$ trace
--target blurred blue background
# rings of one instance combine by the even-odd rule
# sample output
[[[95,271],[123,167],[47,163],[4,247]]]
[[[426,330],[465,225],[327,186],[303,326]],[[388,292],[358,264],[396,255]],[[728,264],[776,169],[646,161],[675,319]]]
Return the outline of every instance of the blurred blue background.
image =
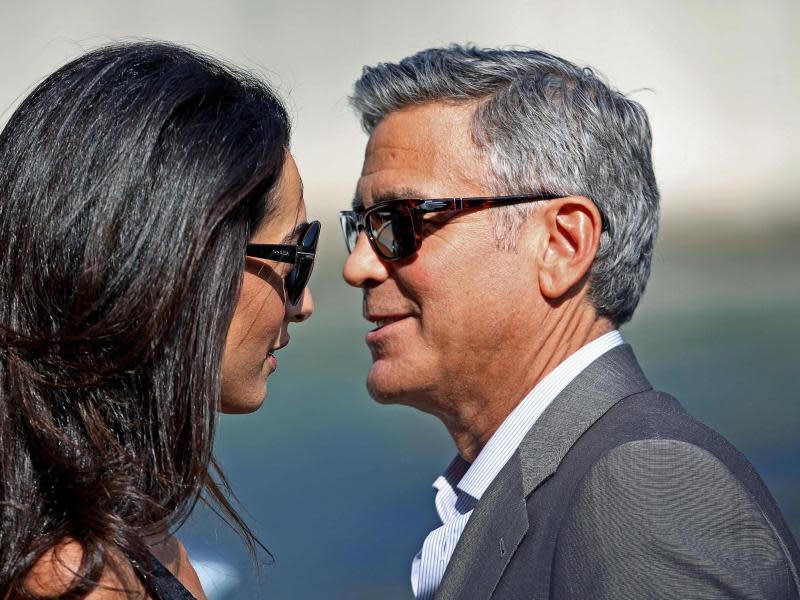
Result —
[[[312,283],[317,307],[313,320],[294,329],[292,345],[281,352],[266,404],[254,415],[221,418],[216,450],[249,515],[248,521],[275,556],[257,572],[234,533],[201,507],[179,533],[209,583],[210,598],[331,599],[410,598],[409,562],[435,521],[431,483],[455,453],[452,443],[438,420],[406,408],[375,405],[363,388],[370,360],[362,337],[369,327],[360,317],[360,293],[347,288],[338,276],[345,257],[334,210],[348,206],[359,173],[365,140],[345,100],[363,65],[400,58],[422,48],[456,42],[537,47],[594,67],[647,108],[653,126],[655,168],[662,194],[662,230],[650,284],[636,316],[623,332],[655,386],[675,395],[689,411],[731,439],[756,465],[776,497],[796,535],[800,535],[800,267],[800,110],[800,4],[795,0],[743,1],[577,0],[566,4],[549,0],[410,0],[400,3],[377,0],[215,1],[34,0],[4,3],[0,29],[0,123],[41,78],[85,50],[120,38],[161,38],[193,46],[250,69],[270,80],[286,99],[294,120],[293,151],[303,176],[309,213],[325,223],[319,261]]]

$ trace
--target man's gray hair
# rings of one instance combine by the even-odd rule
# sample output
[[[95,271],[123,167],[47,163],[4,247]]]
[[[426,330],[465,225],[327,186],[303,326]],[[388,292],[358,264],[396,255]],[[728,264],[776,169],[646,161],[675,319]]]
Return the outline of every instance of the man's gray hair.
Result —
[[[651,132],[644,107],[605,84],[590,68],[580,68],[564,59],[540,51],[484,49],[454,45],[447,48],[427,49],[396,63],[382,63],[374,67],[365,67],[350,99],[369,134],[387,114],[405,107],[440,100],[477,103],[471,134],[477,147],[486,152],[494,184],[502,194],[548,193],[591,197],[603,216],[606,228],[602,234],[599,251],[590,272],[589,298],[598,313],[618,325],[630,320],[648,281],[658,225],[659,196],[651,161]],[[520,226],[532,209],[526,204],[496,210],[496,237],[500,246],[513,250]]]

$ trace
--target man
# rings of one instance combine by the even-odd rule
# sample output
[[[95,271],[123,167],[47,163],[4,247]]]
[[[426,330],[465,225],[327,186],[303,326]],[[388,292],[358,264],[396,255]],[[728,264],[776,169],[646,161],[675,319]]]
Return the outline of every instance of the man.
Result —
[[[363,289],[363,316],[377,326],[365,338],[374,359],[366,384],[378,402],[407,404],[441,418],[457,446],[458,455],[435,483],[435,504],[443,525],[428,535],[411,565],[412,587],[416,598],[798,598],[798,548],[767,489],[749,464],[728,442],[690,417],[673,398],[653,390],[616,329],[631,318],[647,282],[658,223],[658,194],[650,157],[651,135],[643,107],[606,86],[592,71],[543,52],[486,50],[456,46],[423,51],[400,62],[365,69],[351,98],[370,136],[352,210],[341,214],[350,255],[343,270],[348,283]]]

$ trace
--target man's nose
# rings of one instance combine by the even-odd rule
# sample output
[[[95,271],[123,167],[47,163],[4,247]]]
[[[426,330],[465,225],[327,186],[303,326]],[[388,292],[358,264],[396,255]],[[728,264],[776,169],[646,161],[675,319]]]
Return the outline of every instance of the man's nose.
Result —
[[[372,287],[384,281],[389,276],[389,268],[387,263],[381,260],[373,250],[365,232],[362,231],[359,235],[355,246],[346,261],[343,270],[343,276],[346,282],[352,286],[361,288]]]

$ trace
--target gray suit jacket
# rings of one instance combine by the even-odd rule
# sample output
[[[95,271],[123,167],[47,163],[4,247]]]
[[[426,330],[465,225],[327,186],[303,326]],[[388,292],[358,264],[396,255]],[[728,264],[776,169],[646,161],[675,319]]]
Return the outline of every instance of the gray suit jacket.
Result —
[[[748,461],[721,436],[690,417],[672,397],[653,391],[628,345],[613,349],[594,362],[559,395],[530,430],[521,445],[485,493],[468,522],[442,580],[435,599],[600,599],[699,598],[800,599],[800,551],[771,495]]]

